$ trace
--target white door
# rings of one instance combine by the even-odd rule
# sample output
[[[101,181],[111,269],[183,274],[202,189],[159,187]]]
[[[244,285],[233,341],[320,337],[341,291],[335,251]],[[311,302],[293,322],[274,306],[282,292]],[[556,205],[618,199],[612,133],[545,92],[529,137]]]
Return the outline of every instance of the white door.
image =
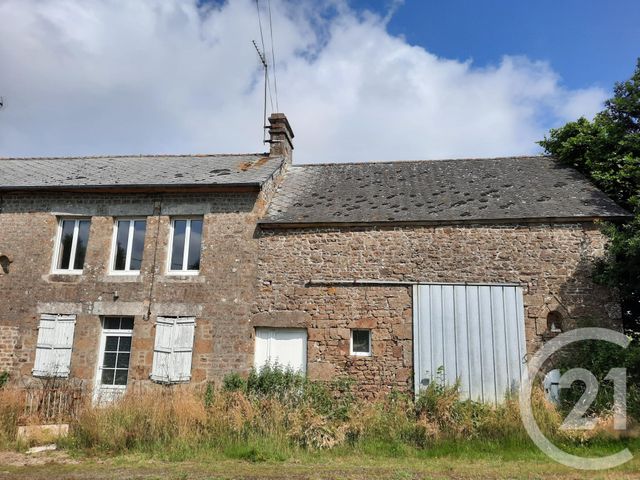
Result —
[[[102,327],[94,400],[98,403],[104,403],[112,401],[122,396],[126,390],[128,381],[133,325],[134,317],[103,317],[102,322]]]
[[[525,341],[523,296],[522,289],[518,286],[431,284],[414,287],[414,381],[416,392],[433,381],[442,381],[447,384],[452,384],[459,380],[462,397],[487,402],[501,401],[507,392],[515,390],[526,371],[524,360],[526,353]]]
[[[285,368],[290,368],[296,371],[304,374],[306,371],[307,355],[306,351],[307,343],[307,333],[305,329],[273,328],[256,328],[255,363],[255,368],[258,370],[266,364],[270,364],[271,366],[278,365]]]

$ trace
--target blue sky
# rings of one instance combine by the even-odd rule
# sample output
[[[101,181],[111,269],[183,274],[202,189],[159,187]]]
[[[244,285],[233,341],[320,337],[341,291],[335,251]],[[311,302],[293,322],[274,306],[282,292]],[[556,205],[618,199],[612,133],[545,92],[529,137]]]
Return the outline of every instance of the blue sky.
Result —
[[[596,85],[611,91],[614,82],[627,79],[633,71],[636,60],[640,55],[640,0],[529,0],[406,0],[394,13],[388,26],[389,32],[395,35],[403,35],[409,43],[419,45],[440,56],[462,60],[472,59],[477,66],[497,63],[503,55],[525,55],[532,59],[548,61],[569,88],[581,88]],[[389,9],[390,1],[351,0],[354,8],[384,11]]]
[[[280,110],[286,114],[296,133],[294,163],[306,163],[506,156],[541,153],[538,143],[550,129],[585,115],[589,118],[602,109],[615,81],[628,79],[640,54],[640,0],[528,0],[495,1],[487,0],[377,0],[259,0],[268,59],[272,60],[267,7],[272,4],[276,65]],[[255,0],[0,0],[0,93],[6,104],[0,112],[0,156],[227,153],[264,151],[262,115],[263,102],[262,69],[251,41],[260,39]]]

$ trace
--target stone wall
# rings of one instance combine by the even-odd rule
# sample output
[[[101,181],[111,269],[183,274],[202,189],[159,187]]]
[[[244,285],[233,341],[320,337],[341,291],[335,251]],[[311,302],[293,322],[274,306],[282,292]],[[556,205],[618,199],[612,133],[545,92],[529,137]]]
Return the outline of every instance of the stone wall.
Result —
[[[16,369],[18,362],[18,352],[17,348],[19,343],[19,331],[18,327],[12,326],[4,326],[0,325],[0,374],[5,371],[12,372]]]
[[[391,388],[410,389],[412,384],[412,310],[411,287],[404,285],[339,286],[330,282],[356,279],[419,282],[517,283],[523,286],[527,345],[530,352],[538,347],[546,328],[546,317],[549,311],[561,311],[567,328],[573,326],[578,318],[591,318],[600,323],[617,326],[619,314],[616,300],[610,291],[593,283],[590,278],[593,259],[603,254],[605,238],[594,224],[531,224],[495,226],[475,225],[416,227],[268,230],[261,233],[258,272],[260,291],[253,322],[284,327],[306,326],[309,332],[308,369],[311,378],[328,379],[344,372],[358,379],[361,395],[370,396]],[[372,328],[373,357],[354,357],[349,355],[349,328]],[[325,285],[310,286],[309,281],[328,281]]]
[[[39,317],[42,313],[77,314],[77,319],[71,365],[71,376],[93,384],[96,369],[100,335],[100,318],[104,315],[130,315],[135,317],[130,368],[131,382],[147,381],[152,361],[156,315],[195,315],[196,325],[192,372],[193,381],[219,380],[230,371],[247,371],[252,359],[252,330],[248,321],[251,307],[255,303],[257,254],[258,241],[254,239],[257,218],[261,215],[266,203],[261,193],[144,194],[2,194],[0,220],[0,253],[12,261],[7,274],[0,272],[0,290],[4,294],[0,306],[0,370],[7,368],[15,375],[30,376],[34,361]],[[204,219],[200,274],[195,276],[166,275],[166,270],[171,216],[202,215]],[[50,273],[59,216],[84,215],[92,217],[84,270],[82,275],[60,275]],[[141,275],[109,275],[109,263],[115,217],[145,216],[147,224]],[[145,315],[150,307],[151,317]]]

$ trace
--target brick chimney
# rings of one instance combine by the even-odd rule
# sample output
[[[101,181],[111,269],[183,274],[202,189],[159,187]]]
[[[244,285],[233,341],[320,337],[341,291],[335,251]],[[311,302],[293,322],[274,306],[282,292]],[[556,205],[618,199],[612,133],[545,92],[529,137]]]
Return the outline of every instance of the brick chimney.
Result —
[[[291,163],[292,159],[293,144],[292,142],[294,135],[290,125],[286,117],[283,113],[272,113],[268,119],[270,124],[269,129],[270,156],[284,156],[287,163]]]

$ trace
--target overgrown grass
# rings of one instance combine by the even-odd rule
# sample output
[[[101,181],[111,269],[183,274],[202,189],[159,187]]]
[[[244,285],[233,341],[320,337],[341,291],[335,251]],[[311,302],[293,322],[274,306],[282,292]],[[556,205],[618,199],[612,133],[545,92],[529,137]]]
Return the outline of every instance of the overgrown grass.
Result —
[[[430,457],[447,455],[474,458],[480,455],[535,458],[542,454],[534,447],[521,422],[516,398],[508,398],[497,406],[459,400],[457,386],[444,387],[434,382],[416,398],[396,391],[374,401],[359,400],[352,394],[352,382],[341,378],[329,384],[310,381],[294,373],[275,368],[267,368],[246,378],[235,375],[226,378],[222,388],[216,390],[211,384],[199,387],[181,386],[164,387],[142,394],[131,394],[110,405],[99,407],[88,402],[71,425],[71,435],[62,443],[70,450],[92,454],[143,454],[173,461],[189,459],[203,455],[251,461],[280,461],[306,455],[341,455],[355,452],[378,457]],[[562,418],[558,411],[546,401],[540,389],[535,389],[532,397],[534,413],[540,427],[553,441],[567,450],[593,449],[600,452],[620,446],[620,437],[612,433],[608,416],[595,431],[575,433],[559,430]],[[14,437],[21,406],[7,391],[0,390],[0,440],[6,448]],[[624,440],[636,447],[637,440]]]

